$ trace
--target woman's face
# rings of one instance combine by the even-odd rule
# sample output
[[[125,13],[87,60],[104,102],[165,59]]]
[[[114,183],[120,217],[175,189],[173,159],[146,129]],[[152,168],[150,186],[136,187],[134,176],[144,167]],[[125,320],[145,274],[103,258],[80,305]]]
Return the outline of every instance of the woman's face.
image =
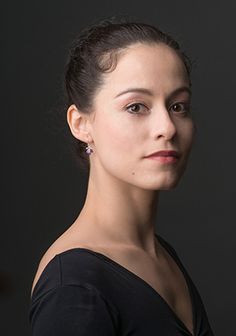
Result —
[[[104,74],[104,83],[98,91],[94,99],[93,119],[91,125],[91,134],[93,141],[91,145],[95,152],[90,157],[91,170],[95,167],[101,169],[107,174],[118,180],[140,188],[152,190],[163,190],[172,188],[176,185],[184,171],[193,140],[194,130],[194,125],[190,115],[189,107],[190,103],[190,90],[188,76],[184,65],[174,50],[163,44],[150,45],[146,44],[135,44],[126,49],[120,56],[116,67],[112,72]],[[168,162],[163,160],[146,158],[150,154],[163,150],[176,150],[180,156],[176,161]]]

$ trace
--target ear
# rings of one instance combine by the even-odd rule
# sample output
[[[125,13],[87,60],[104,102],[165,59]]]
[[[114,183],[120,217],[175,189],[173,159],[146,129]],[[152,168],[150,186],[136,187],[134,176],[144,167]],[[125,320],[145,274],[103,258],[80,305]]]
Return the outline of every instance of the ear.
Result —
[[[84,142],[90,142],[92,141],[90,133],[90,122],[88,116],[89,115],[78,110],[75,104],[73,104],[68,108],[67,113],[67,121],[70,128],[71,132],[75,138]]]

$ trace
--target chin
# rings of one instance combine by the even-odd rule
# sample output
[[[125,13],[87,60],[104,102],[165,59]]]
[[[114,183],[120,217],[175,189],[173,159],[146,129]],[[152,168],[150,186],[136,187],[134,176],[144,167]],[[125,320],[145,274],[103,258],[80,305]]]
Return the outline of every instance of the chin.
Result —
[[[178,184],[178,182],[174,183],[158,188],[160,189],[158,190],[170,190],[175,189],[175,188]]]
[[[171,190],[175,188],[178,185],[180,178],[175,176],[176,177],[172,176],[171,177],[163,179],[159,179],[158,181],[149,181],[142,186],[144,189],[149,190]]]

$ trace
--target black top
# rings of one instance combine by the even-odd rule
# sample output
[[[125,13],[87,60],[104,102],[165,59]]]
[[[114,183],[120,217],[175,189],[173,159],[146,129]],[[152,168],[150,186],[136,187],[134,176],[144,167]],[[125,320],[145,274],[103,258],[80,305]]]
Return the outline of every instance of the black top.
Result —
[[[192,335],[172,309],[156,290],[141,278],[105,255],[85,248],[74,248],[56,255],[47,265],[43,271],[33,291],[29,309],[29,317],[33,336],[144,336],[175,336]],[[158,235],[158,240],[178,265],[184,276],[187,283],[191,298],[194,330],[194,336],[213,336],[203,304],[196,288],[173,248],[162,238]]]

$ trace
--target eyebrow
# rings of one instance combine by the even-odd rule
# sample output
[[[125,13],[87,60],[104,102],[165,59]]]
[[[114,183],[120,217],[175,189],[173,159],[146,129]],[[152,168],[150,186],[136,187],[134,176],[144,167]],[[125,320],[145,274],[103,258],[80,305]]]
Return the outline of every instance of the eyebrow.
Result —
[[[144,88],[129,88],[124,91],[120,92],[119,94],[115,96],[115,98],[120,97],[122,95],[133,92],[141,93],[145,94],[149,96],[154,96],[154,93],[148,89]],[[176,95],[180,93],[185,91],[189,93],[191,97],[191,95],[192,93],[190,88],[187,86],[183,86],[176,89],[170,94],[170,98],[171,98]]]

